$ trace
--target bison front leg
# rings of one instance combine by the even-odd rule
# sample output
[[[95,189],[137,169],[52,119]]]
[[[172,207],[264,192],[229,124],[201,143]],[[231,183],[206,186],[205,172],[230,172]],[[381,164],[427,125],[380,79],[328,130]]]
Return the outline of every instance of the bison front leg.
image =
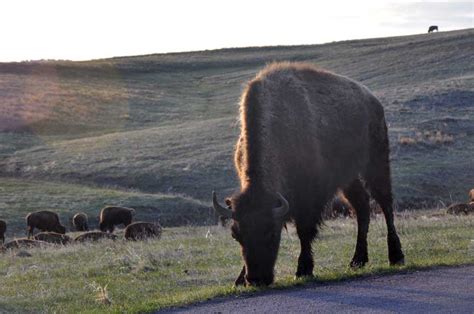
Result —
[[[245,274],[246,272],[245,265],[244,265],[239,275],[235,281],[234,284],[235,287],[241,286],[245,286]]]
[[[313,275],[313,271],[314,265],[312,253],[312,242],[317,234],[317,230],[315,226],[311,226],[303,227],[297,224],[297,233],[299,237],[301,248],[300,254],[298,260],[298,265],[296,275],[297,278],[300,277],[310,276],[311,278]]]

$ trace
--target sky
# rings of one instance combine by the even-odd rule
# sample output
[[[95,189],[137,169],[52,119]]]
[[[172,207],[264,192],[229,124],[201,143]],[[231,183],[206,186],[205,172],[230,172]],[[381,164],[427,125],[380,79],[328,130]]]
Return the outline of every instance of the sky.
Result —
[[[465,2],[453,1],[375,1],[361,0],[353,1],[329,0],[324,1],[308,0],[222,0],[113,0],[0,0],[0,62],[48,59],[86,60],[109,57],[236,47],[278,45],[316,44],[342,40],[426,33],[429,25],[438,25],[440,31],[444,31],[474,27],[474,0]]]

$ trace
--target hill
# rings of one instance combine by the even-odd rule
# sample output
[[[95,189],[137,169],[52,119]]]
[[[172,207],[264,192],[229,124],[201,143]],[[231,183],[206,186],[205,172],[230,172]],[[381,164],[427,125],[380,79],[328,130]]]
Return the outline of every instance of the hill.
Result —
[[[336,42],[322,45],[243,48],[196,52],[126,57],[80,62],[56,61],[9,63],[0,63],[0,188],[4,195],[0,204],[0,217],[15,221],[22,218],[27,210],[39,208],[55,208],[67,214],[81,208],[94,214],[104,202],[92,198],[80,202],[71,192],[54,196],[56,189],[43,189],[49,185],[90,189],[98,189],[98,197],[105,190],[158,196],[146,198],[141,204],[148,214],[157,209],[172,216],[176,207],[173,202],[159,203],[163,196],[188,205],[191,211],[201,213],[189,219],[201,224],[207,216],[210,193],[215,188],[221,197],[232,193],[238,187],[232,164],[232,151],[238,133],[237,104],[243,84],[267,63],[280,60],[305,61],[353,78],[368,86],[381,100],[385,108],[391,144],[392,170],[396,200],[400,209],[414,208],[464,200],[468,189],[474,187],[472,154],[474,146],[474,29],[432,34]],[[24,183],[34,186],[30,193],[44,193],[41,201],[30,198],[21,199],[21,208],[15,203]],[[119,199],[119,203],[130,205],[126,199]],[[53,197],[60,197],[61,201],[49,202]],[[17,210],[13,219],[12,204]]]

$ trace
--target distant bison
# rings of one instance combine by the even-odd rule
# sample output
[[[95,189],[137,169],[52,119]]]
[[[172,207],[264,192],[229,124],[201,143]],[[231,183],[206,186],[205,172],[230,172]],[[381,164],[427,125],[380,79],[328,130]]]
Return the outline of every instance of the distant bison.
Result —
[[[35,240],[38,240],[50,243],[61,244],[65,245],[71,241],[71,238],[68,236],[63,234],[52,232],[43,232],[36,234],[34,237]]]
[[[36,228],[42,231],[56,232],[61,234],[65,234],[66,229],[60,222],[59,217],[56,213],[49,211],[38,211],[36,212],[30,213],[26,216],[26,220],[28,228],[28,238],[30,238],[33,234],[34,229]]]
[[[112,233],[116,225],[123,224],[125,227],[131,224],[135,210],[131,208],[112,206],[108,206],[101,209],[99,220],[100,218],[99,226],[100,230],[104,232],[108,231],[108,232]]]
[[[433,25],[429,27],[428,33],[430,33],[436,30],[437,32],[438,30],[438,26],[434,25]]]
[[[474,213],[474,203],[467,204],[463,203],[455,203],[457,204],[453,204],[448,207],[447,212],[448,214],[459,215],[463,214],[466,215]]]
[[[42,241],[28,239],[24,238],[19,238],[21,239],[16,239],[5,244],[4,247],[5,249],[26,248],[39,247],[43,246],[47,246],[50,244],[49,243]]]
[[[326,209],[325,210],[324,214],[324,218],[351,217],[354,217],[355,215],[354,209],[353,209],[351,204],[343,194],[339,192],[336,195],[331,202],[329,202]]]
[[[130,240],[142,240],[147,238],[151,238],[155,237],[158,238],[161,236],[162,228],[158,223],[139,222],[135,222],[127,226],[125,230],[125,239]]]
[[[84,213],[78,213],[74,215],[72,221],[74,227],[76,231],[87,231],[89,230],[88,225],[88,218],[86,214]]]
[[[1,220],[0,221],[0,238],[2,241],[3,244],[5,241],[5,237],[4,235],[6,231],[7,226],[5,221]]]
[[[74,241],[78,242],[82,242],[97,241],[103,239],[109,239],[114,240],[118,237],[112,234],[109,234],[105,232],[95,231],[90,231],[92,232],[87,232],[80,235],[75,238]]]

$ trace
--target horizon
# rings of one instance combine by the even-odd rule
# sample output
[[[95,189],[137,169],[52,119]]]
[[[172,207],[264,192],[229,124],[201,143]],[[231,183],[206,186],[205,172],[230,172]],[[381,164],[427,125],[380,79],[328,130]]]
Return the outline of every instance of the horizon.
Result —
[[[10,30],[3,35],[0,62],[55,60],[82,61],[120,57],[225,49],[272,46],[314,45],[340,41],[422,34],[427,32],[429,25],[438,25],[440,31],[460,30],[474,27],[474,3],[459,1],[437,2],[433,1],[411,2],[374,1],[368,0],[360,2],[336,1],[329,4],[319,5],[303,0],[295,0],[290,6],[286,6],[284,1],[252,3],[248,0],[218,4],[205,0],[195,3],[184,0],[174,1],[163,1],[158,4],[148,1],[141,1],[132,6],[129,0],[115,1],[104,1],[96,5],[90,0],[65,3],[49,0],[39,3],[27,0],[11,3],[0,3],[0,10],[6,13],[0,24],[0,28]]]

